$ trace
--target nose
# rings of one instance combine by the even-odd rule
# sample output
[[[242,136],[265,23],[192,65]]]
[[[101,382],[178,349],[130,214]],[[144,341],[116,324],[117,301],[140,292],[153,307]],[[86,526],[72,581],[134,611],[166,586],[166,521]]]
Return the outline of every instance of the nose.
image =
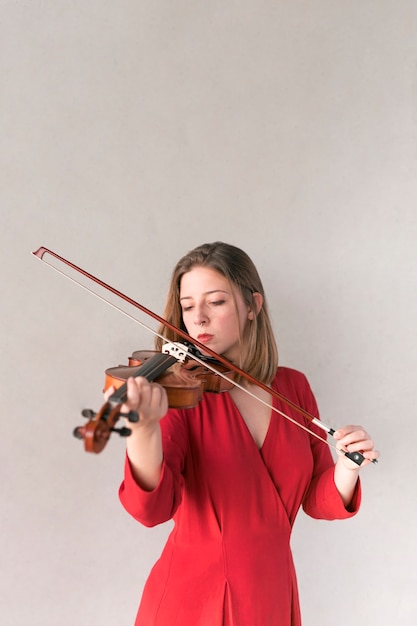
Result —
[[[203,326],[203,324],[207,324],[208,319],[206,313],[202,307],[199,307],[195,309],[194,316],[194,324],[197,326]]]

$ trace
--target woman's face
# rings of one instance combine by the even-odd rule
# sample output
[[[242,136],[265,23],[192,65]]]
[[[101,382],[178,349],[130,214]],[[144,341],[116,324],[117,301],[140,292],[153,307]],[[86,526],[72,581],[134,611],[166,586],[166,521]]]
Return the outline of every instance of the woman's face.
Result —
[[[253,313],[248,305],[244,301],[242,295],[235,286],[231,286],[227,279],[212,268],[196,266],[182,276],[180,284],[180,299],[183,321],[189,335],[231,361],[238,362],[240,354],[240,340],[244,335],[244,331],[247,321],[253,318]]]

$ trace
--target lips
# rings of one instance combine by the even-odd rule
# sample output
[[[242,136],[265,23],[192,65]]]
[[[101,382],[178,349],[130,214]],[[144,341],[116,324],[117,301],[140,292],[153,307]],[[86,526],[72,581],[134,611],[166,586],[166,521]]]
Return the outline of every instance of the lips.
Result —
[[[199,334],[197,338],[201,343],[206,343],[210,341],[213,337],[213,335],[205,333],[201,334]]]

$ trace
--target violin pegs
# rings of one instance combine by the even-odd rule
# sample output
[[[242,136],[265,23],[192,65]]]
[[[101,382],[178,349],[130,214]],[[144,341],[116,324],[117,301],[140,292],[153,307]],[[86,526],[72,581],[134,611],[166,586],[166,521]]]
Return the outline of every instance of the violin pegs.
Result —
[[[84,427],[75,427],[73,431],[73,436],[78,439],[84,439]]]
[[[111,431],[117,433],[122,437],[126,437],[131,435],[132,430],[126,427],[122,427],[120,428],[111,428]]]
[[[90,419],[94,417],[95,417],[96,413],[91,409],[84,409],[81,411],[81,415],[85,418]]]
[[[129,422],[136,423],[139,421],[139,416],[137,412],[132,410],[127,413],[119,413],[120,417],[122,417],[126,418]]]

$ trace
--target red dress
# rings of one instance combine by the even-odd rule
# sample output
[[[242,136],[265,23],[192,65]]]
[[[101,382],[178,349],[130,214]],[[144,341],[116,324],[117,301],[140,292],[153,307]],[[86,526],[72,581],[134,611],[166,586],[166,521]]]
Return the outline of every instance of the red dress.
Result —
[[[128,460],[125,466],[125,476],[119,493],[122,504],[135,519],[148,527],[173,519],[175,524],[160,558],[153,568],[145,586],[134,626],[301,626],[296,578],[290,547],[291,529],[300,506],[313,518],[340,519],[350,517],[358,510],[360,499],[359,484],[350,508],[346,510],[334,485],[333,474],[334,463],[328,446],[273,411],[265,440],[260,451],[229,394],[205,393],[197,408],[182,410],[170,410],[161,422],[164,453],[163,470],[159,485],[151,492],[143,491],[132,477]],[[314,415],[318,415],[316,403],[305,376],[295,370],[279,367],[272,387]],[[274,399],[275,406],[304,425],[307,421],[300,414]]]

